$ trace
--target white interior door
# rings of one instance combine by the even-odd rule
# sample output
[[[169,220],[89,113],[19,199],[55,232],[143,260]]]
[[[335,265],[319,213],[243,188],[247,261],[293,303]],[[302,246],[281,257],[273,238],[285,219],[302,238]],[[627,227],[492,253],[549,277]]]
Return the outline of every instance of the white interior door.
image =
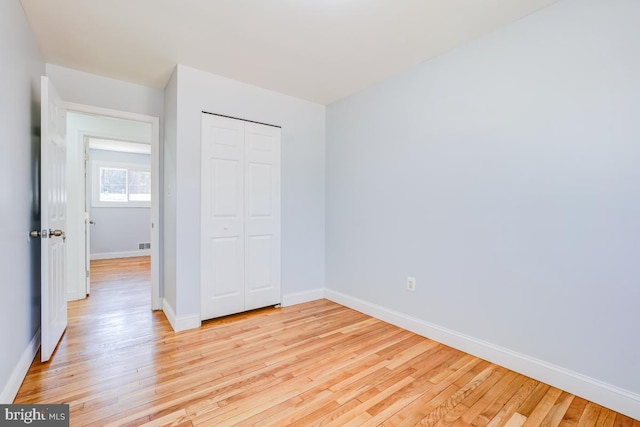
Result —
[[[201,318],[206,319],[244,311],[244,197],[244,125],[242,121],[204,114],[202,122],[201,190]]]
[[[280,303],[280,191],[281,185],[280,172],[281,128],[253,123],[245,123],[245,159],[246,169],[245,192],[245,311]]]
[[[67,326],[66,279],[66,250],[65,246],[66,208],[65,174],[66,154],[66,112],[62,102],[48,78],[43,76],[41,82],[41,238],[41,361],[48,361],[53,353]]]

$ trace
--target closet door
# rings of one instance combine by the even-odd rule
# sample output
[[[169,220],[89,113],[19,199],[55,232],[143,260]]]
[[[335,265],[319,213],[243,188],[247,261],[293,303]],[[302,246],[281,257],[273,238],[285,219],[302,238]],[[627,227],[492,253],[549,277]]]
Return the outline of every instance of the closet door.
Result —
[[[244,200],[245,152],[245,125],[243,121],[211,115],[202,114],[201,193],[201,319],[207,319],[245,311],[245,288],[244,284],[245,244],[244,222],[245,212]]]
[[[245,310],[279,304],[281,295],[280,284],[280,199],[281,177],[280,172],[281,128],[253,123],[245,123],[245,151],[246,155],[245,172]]]
[[[207,319],[267,306],[279,304],[281,299],[280,270],[281,231],[280,227],[281,175],[280,171],[281,128],[207,114],[202,114],[201,190],[201,319]]]

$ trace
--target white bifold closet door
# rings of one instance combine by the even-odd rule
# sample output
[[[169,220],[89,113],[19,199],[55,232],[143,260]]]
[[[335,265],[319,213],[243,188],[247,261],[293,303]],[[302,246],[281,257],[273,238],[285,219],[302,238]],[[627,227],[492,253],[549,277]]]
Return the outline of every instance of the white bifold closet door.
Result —
[[[280,279],[280,224],[281,174],[280,170],[281,128],[203,113],[202,117],[201,186],[201,316],[203,320],[267,306],[279,304],[281,300]]]

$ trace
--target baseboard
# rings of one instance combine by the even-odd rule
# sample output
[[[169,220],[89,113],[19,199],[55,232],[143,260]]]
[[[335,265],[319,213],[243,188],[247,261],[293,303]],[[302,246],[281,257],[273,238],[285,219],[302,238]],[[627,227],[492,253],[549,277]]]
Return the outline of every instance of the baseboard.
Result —
[[[23,353],[5,386],[0,392],[0,404],[12,404],[27,373],[37,353],[40,346],[40,330],[39,328]]]
[[[200,313],[186,316],[177,316],[175,312],[169,303],[163,297],[162,302],[162,309],[167,319],[173,328],[174,332],[178,332],[190,329],[200,328],[201,324]]]
[[[75,290],[72,292],[67,293],[67,302],[79,300],[84,299],[87,297],[86,292],[79,294],[77,290]]]
[[[143,249],[145,250],[126,251],[118,252],[98,253],[90,254],[90,259],[93,260],[110,259],[121,258],[125,258],[145,256],[151,256],[151,249]]]
[[[324,288],[319,288],[321,289],[316,289],[289,294],[283,295],[282,300],[282,306],[284,307],[303,303],[318,300],[324,298]]]
[[[324,289],[324,297],[337,303],[423,336],[520,373],[636,419],[640,419],[640,395],[584,375],[508,349],[466,335],[348,295],[329,289]]]

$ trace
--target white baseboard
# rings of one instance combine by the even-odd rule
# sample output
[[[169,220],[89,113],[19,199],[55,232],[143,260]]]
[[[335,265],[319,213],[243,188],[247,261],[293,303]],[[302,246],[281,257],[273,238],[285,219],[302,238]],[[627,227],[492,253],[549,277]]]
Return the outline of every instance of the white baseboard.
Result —
[[[324,288],[306,291],[283,295],[282,300],[282,306],[284,307],[303,303],[318,300],[324,298]]]
[[[190,329],[200,328],[201,324],[200,313],[186,316],[177,316],[175,312],[169,303],[163,297],[162,302],[162,309],[166,317],[173,328],[174,332],[178,332]]]
[[[325,298],[402,328],[494,363],[571,393],[636,419],[640,419],[640,395],[581,374],[546,362],[475,338],[375,304],[329,289],[324,289]]]
[[[93,260],[110,259],[121,258],[125,258],[145,256],[151,256],[151,249],[143,249],[145,250],[125,251],[119,252],[97,253],[90,254],[90,259]]]
[[[12,404],[27,373],[35,357],[40,346],[40,330],[39,328],[28,345],[14,369],[7,383],[0,392],[0,404]]]
[[[82,293],[78,293],[78,291],[77,290],[73,290],[73,292],[68,292],[67,295],[67,302],[79,300],[84,299],[87,297],[86,292]]]

